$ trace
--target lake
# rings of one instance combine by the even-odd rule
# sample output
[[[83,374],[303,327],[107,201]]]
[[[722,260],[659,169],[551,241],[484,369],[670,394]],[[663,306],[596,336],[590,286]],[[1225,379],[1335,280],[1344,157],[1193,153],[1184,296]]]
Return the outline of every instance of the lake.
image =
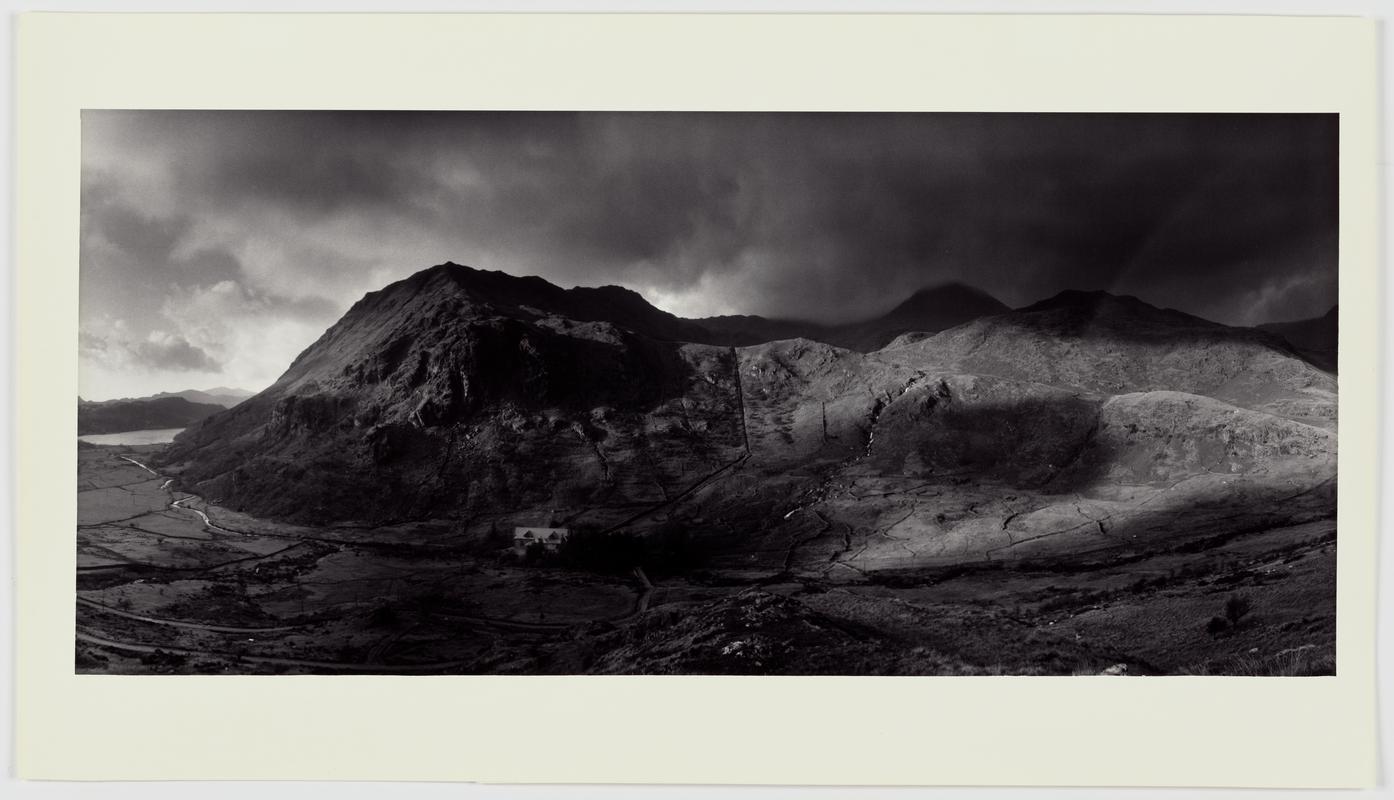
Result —
[[[100,445],[124,445],[129,446],[170,443],[183,428],[171,429],[149,429],[106,434],[91,434],[78,436],[79,441]]]

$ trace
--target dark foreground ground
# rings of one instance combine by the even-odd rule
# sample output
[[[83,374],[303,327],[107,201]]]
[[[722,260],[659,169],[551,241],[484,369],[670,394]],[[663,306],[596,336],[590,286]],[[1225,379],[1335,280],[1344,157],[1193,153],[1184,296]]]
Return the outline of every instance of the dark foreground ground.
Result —
[[[525,565],[501,553],[499,541],[482,541],[441,522],[385,527],[306,528],[256,520],[171,490],[168,480],[142,467],[152,448],[84,447],[79,450],[76,670],[81,673],[495,673],[976,674],[1196,674],[1297,675],[1334,674],[1336,522],[1328,520],[1165,543],[1150,552],[898,570],[818,574],[778,567],[735,570],[712,566],[676,574],[598,574],[548,563]]]

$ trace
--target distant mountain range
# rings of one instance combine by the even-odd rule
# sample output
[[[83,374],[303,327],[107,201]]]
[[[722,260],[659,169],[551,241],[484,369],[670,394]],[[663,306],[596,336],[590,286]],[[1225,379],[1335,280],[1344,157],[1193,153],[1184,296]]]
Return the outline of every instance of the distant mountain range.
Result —
[[[456,285],[502,311],[530,315],[550,315],[581,322],[605,322],[660,341],[744,347],[785,339],[803,338],[865,353],[879,350],[904,334],[932,334],[984,317],[1005,314],[1013,310],[984,291],[956,282],[922,288],[886,313],[861,321],[836,325],[752,315],[733,315],[686,319],[654,307],[636,291],[616,286],[562,288],[536,276],[516,277],[500,271],[483,271],[448,263],[432,269],[449,272]],[[1315,354],[1319,357],[1334,346],[1335,308],[1325,316],[1314,320],[1266,325],[1259,327],[1289,341],[1301,355]],[[405,286],[417,286],[430,269],[399,282]],[[213,401],[184,391],[177,394],[200,403]],[[209,393],[242,391],[214,389]],[[251,393],[236,394],[239,401]],[[1063,296],[1087,293],[1067,292]]]
[[[228,409],[256,393],[243,389],[224,387],[216,387],[208,390],[185,390],[174,392],[161,392],[148,396],[136,398],[122,398],[103,401],[89,401],[79,398],[80,403],[94,405],[135,402],[173,397],[182,398],[191,402],[217,405]]]
[[[748,345],[793,338],[806,338],[861,352],[869,352],[882,348],[900,335],[909,332],[937,332],[978,318],[1008,312],[1010,308],[981,290],[956,283],[921,289],[885,315],[859,322],[834,326],[753,316],[724,316],[693,320],[709,332],[706,343]]]
[[[543,281],[445,263],[368,294],[299,356],[271,387],[234,407],[192,424],[159,458],[185,489],[254,515],[308,522],[445,518],[481,534],[545,517],[588,529],[643,531],[678,521],[734,564],[855,570],[1014,557],[1057,547],[1077,552],[1163,537],[1197,536],[1229,526],[1285,524],[1306,514],[1325,515],[1334,496],[1336,381],[1271,331],[1229,327],[1104,292],[1067,292],[1015,311],[966,286],[941,287],[920,293],[877,320],[833,329],[749,316],[682,320],[617,287],[565,290]],[[890,527],[937,549],[915,552]],[[816,340],[806,332],[871,350],[865,353]],[[901,494],[896,481],[918,481],[916,496]]]
[[[229,408],[254,395],[256,392],[230,387],[216,387],[208,390],[185,390],[174,392],[160,392],[149,396],[134,398],[123,398],[100,401],[90,401],[79,397],[80,404],[97,405],[138,402],[173,397],[182,398],[191,402],[216,405]]]
[[[254,394],[250,391],[226,387],[217,387],[209,390],[186,390],[178,392],[162,392],[149,397],[94,401],[78,398],[78,435],[116,433],[136,430],[181,428],[210,415],[231,407]]]
[[[175,392],[163,392],[153,395],[151,399],[156,399],[166,397],[180,397],[193,402],[219,405],[229,409],[256,393],[247,390],[227,387],[216,387],[208,390],[186,390]]]
[[[143,399],[90,402],[79,399],[78,412],[78,435],[115,433],[138,430],[182,428],[225,409],[222,405],[194,403],[181,397],[160,397]]]

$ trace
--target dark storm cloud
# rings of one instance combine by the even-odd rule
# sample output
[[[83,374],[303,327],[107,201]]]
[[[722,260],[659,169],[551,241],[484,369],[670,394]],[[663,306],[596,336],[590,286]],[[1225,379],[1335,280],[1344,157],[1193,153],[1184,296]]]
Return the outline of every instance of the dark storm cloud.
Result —
[[[83,176],[81,200],[80,263],[82,267],[80,289],[85,306],[90,300],[99,305],[118,306],[128,313],[147,315],[157,312],[162,298],[159,290],[167,286],[207,284],[239,276],[241,270],[236,258],[225,250],[207,249],[186,253],[176,251],[192,228],[193,220],[188,214],[152,215],[135,204],[122,200],[118,190],[119,178],[108,174],[88,171]]]
[[[84,115],[83,312],[127,317],[137,330],[152,329],[227,281],[238,287],[216,297],[314,328],[366,291],[445,259],[547,278],[564,285],[622,283],[687,314],[734,312],[840,320],[878,313],[922,286],[956,280],[981,287],[1012,305],[1024,305],[1067,288],[1107,289],[1238,325],[1321,314],[1336,298],[1336,117],[1319,115],[843,114],[430,112],[88,112]]]
[[[205,352],[179,337],[173,337],[167,340],[138,342],[133,348],[133,353],[139,362],[156,368],[183,371],[215,371],[221,366]]]
[[[181,372],[213,372],[221,369],[221,364],[204,351],[178,336],[166,335],[135,341],[123,341],[118,337],[99,334],[88,331],[81,331],[79,344],[83,353],[126,368],[148,369]]]

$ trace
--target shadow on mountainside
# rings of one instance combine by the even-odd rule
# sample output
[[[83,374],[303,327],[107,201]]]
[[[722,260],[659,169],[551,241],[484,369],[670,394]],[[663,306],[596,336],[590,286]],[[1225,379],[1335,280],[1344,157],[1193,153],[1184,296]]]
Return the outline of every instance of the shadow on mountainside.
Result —
[[[419,369],[405,363],[386,373],[398,377],[399,385],[353,379],[338,390],[281,392],[277,387],[183,432],[157,461],[179,477],[181,488],[249,513],[306,522],[451,517],[556,506],[559,491],[572,498],[616,493],[616,481],[639,482],[629,474],[656,460],[699,472],[741,442],[734,364],[729,350],[656,341],[627,334],[611,340],[566,335],[505,319],[496,325],[471,326],[467,344],[433,353]]]

